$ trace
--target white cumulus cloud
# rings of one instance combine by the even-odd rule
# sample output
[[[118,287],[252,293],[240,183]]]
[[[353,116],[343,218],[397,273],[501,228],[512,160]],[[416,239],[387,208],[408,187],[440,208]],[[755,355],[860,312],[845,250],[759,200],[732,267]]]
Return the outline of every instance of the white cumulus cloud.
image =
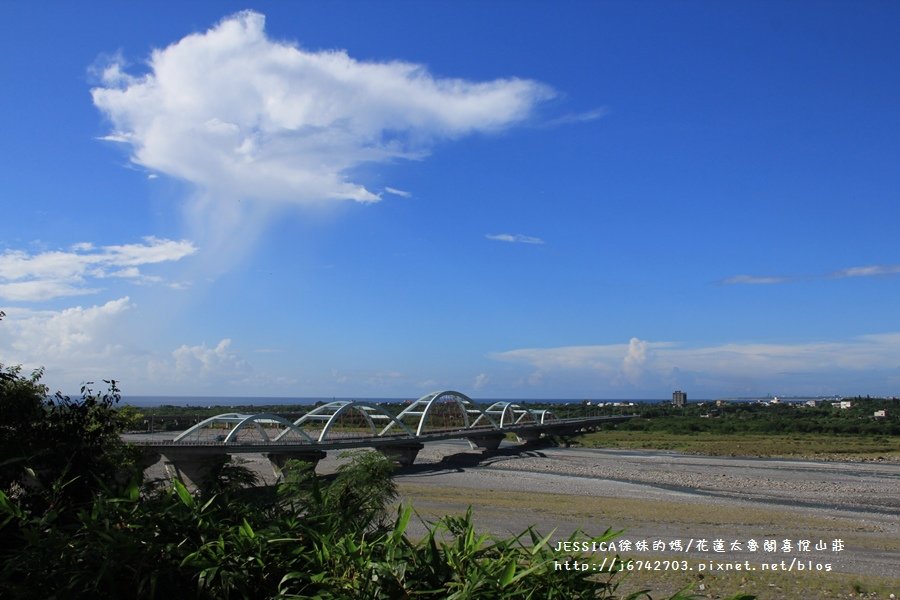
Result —
[[[112,369],[106,370],[107,366],[118,361],[123,354],[123,348],[117,332],[124,314],[134,306],[127,296],[103,304],[86,307],[78,306],[56,311],[6,308],[7,318],[0,322],[0,364],[22,364],[30,369],[45,366],[51,383],[64,382],[66,391],[74,391],[81,382],[91,379],[119,377],[121,372]]]
[[[226,337],[211,347],[204,344],[182,344],[170,352],[159,353],[144,347],[140,339],[135,339],[129,334],[128,321],[135,306],[128,296],[101,304],[85,307],[78,306],[59,310],[36,310],[24,308],[6,308],[7,316],[0,323],[0,363],[8,365],[22,364],[27,370],[45,367],[45,381],[53,391],[59,389],[66,393],[76,393],[83,382],[95,381],[94,389],[102,388],[101,379],[117,379],[126,394],[145,393],[207,393],[211,390],[229,389],[241,393],[256,393],[274,384],[282,385],[276,376],[257,373],[252,364],[233,350],[231,340]]]
[[[172,352],[173,368],[169,375],[181,379],[187,378],[205,380],[211,375],[226,376],[244,373],[251,370],[248,363],[230,349],[232,339],[225,338],[213,347],[207,347],[205,343],[191,346],[184,344]]]
[[[133,335],[130,321],[141,318],[129,296],[86,307],[79,306],[58,310],[39,310],[17,307],[5,308],[6,316],[0,323],[0,364],[21,365],[27,370],[45,367],[44,382],[54,391],[58,389],[66,393],[76,393],[83,382],[94,381],[93,389],[103,389],[103,379],[116,379],[125,394],[194,394],[227,393],[241,395],[290,392],[297,385],[293,377],[259,371],[234,348],[230,338],[223,338],[215,345],[182,343],[173,350],[158,351],[145,346],[146,341]]]
[[[354,59],[341,50],[309,51],[295,44],[270,39],[265,32],[265,17],[257,12],[245,11],[226,18],[206,32],[192,34],[167,47],[153,51],[145,74],[129,74],[121,59],[114,58],[103,73],[102,84],[91,91],[95,106],[111,121],[113,130],[104,138],[128,145],[134,164],[193,183],[202,193],[203,201],[218,208],[239,199],[265,203],[315,203],[334,200],[377,201],[381,197],[350,177],[352,170],[360,164],[422,158],[436,141],[478,132],[501,130],[529,118],[537,104],[553,95],[551,88],[530,80],[510,78],[481,82],[433,77],[423,65],[400,62],[368,62]]]
[[[474,390],[480,390],[484,388],[489,382],[489,377],[486,373],[481,373],[476,376],[474,381],[472,385]]]

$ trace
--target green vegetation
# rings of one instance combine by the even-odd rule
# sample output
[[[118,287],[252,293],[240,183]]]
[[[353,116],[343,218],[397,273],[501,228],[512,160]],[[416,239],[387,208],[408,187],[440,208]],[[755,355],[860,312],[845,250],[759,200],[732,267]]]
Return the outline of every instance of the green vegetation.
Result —
[[[570,408],[571,414],[637,414],[636,418],[607,426],[602,431],[563,440],[567,443],[590,447],[658,449],[717,456],[798,457],[849,460],[894,459],[900,457],[900,399],[852,398],[850,408],[839,408],[826,401],[814,407],[801,404],[768,404],[744,402],[690,404],[682,408],[664,404],[611,407],[582,406]],[[883,418],[874,418],[875,412],[884,410],[887,416]]]
[[[679,434],[707,433],[730,434],[828,434],[900,435],[900,400],[855,398],[848,400],[852,408],[842,409],[824,401],[815,407],[783,403],[777,404],[747,403],[710,403],[690,404],[683,408],[661,405],[631,407],[640,417],[617,425],[615,429],[625,431],[646,431]],[[874,411],[886,410],[888,417],[883,419],[874,418]]]
[[[407,506],[392,519],[387,511],[397,493],[390,475],[391,466],[378,454],[358,454],[332,478],[322,478],[302,463],[288,463],[284,482],[273,488],[246,487],[254,481],[238,466],[225,465],[194,494],[178,481],[169,489],[155,490],[145,486],[135,457],[117,438],[123,420],[115,408],[119,391],[112,380],[107,393],[97,396],[87,386],[78,401],[57,395],[48,399],[38,371],[25,378],[19,369],[0,366],[0,446],[2,450],[0,496],[0,584],[5,599],[121,597],[383,599],[412,598],[561,598],[618,599],[619,574],[555,570],[555,562],[578,558],[553,552],[546,537],[530,529],[513,538],[501,539],[475,533],[471,514],[441,518],[429,526],[426,536],[414,541],[405,534],[412,512]],[[650,598],[649,593],[638,589],[627,598]],[[603,541],[616,535],[609,531],[594,540]],[[576,533],[571,541],[593,539]]]
[[[828,460],[872,460],[900,458],[900,436],[831,435],[827,434],[800,434],[788,435],[699,433],[683,434],[620,430],[605,430],[600,432],[585,435],[571,441],[583,447],[604,448],[655,449],[711,456],[744,456],[798,458],[810,458]]]

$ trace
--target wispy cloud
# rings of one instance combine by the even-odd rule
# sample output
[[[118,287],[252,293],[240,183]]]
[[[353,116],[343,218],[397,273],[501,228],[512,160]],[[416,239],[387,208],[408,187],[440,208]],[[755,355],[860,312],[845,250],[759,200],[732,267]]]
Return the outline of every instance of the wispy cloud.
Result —
[[[92,243],[79,243],[64,251],[52,251],[32,254],[22,251],[7,251],[0,255],[0,297],[15,301],[36,301],[96,293],[99,289],[88,284],[90,280],[113,278],[127,279],[137,283],[158,283],[163,281],[161,277],[146,275],[138,268],[146,265],[177,261],[196,252],[196,248],[190,241],[177,241],[145,236],[143,243],[95,247]]]
[[[826,275],[822,274],[802,278],[809,280],[874,277],[880,277],[891,276],[900,274],[900,265],[875,265],[851,267],[833,272]],[[786,283],[797,281],[797,277],[771,276],[760,276],[741,274],[722,279],[719,283],[723,285],[770,285]]]
[[[61,280],[33,280],[8,283],[0,283],[0,297],[10,301],[22,302],[51,299],[61,297],[68,297],[93,294],[99,292],[99,288],[85,287]]]
[[[561,116],[548,121],[543,125],[546,127],[553,127],[562,125],[582,123],[593,121],[607,116],[610,112],[609,108],[604,106],[580,113],[572,113]]]
[[[900,265],[873,265],[869,266],[853,267],[838,271],[832,274],[832,277],[838,278],[859,277],[887,276],[900,274]]]
[[[391,187],[385,187],[384,190],[387,193],[405,198],[409,198],[413,195],[409,192]]]
[[[500,131],[529,119],[538,104],[556,94],[549,86],[530,80],[511,78],[480,82],[433,77],[423,65],[401,62],[363,62],[340,50],[308,51],[290,43],[270,39],[265,31],[265,16],[246,10],[225,19],[207,31],[193,34],[151,54],[147,74],[129,75],[121,58],[113,57],[102,73],[102,85],[91,90],[94,104],[113,124],[106,139],[129,146],[132,162],[152,171],[187,181],[199,190],[191,213],[209,228],[247,228],[248,203],[256,207],[341,201],[376,202],[381,197],[350,177],[359,164],[423,158],[439,140],[452,140],[471,133]]]
[[[514,234],[502,233],[500,234],[489,234],[484,237],[490,240],[511,243],[540,244],[544,244],[544,240],[540,238],[521,234]]]
[[[771,276],[735,275],[737,276],[728,277],[720,282],[724,285],[770,285],[784,283],[791,281],[790,279],[785,277]]]

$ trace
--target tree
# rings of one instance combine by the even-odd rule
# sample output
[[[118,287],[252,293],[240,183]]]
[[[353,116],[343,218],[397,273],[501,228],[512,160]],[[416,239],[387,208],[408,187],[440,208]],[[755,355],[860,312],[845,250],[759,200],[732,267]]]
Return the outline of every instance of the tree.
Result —
[[[34,445],[39,425],[45,414],[43,403],[48,389],[40,383],[42,372],[37,370],[27,377],[23,376],[19,366],[9,367],[0,364],[0,489],[9,492],[14,482],[19,481],[26,472],[30,457],[37,451]]]
[[[126,404],[117,410],[117,417],[123,430],[136,430],[142,427],[145,416],[137,407]]]
[[[129,478],[135,462],[133,454],[119,438],[120,422],[113,407],[120,399],[120,393],[115,380],[104,381],[108,387],[105,393],[94,393],[89,382],[81,388],[81,398],[73,399],[58,392],[52,395],[41,381],[44,371],[40,368],[25,376],[21,366],[6,366],[0,363],[0,490],[26,507],[41,510],[64,503],[85,503],[104,485],[111,485]],[[0,310],[0,320],[6,315]]]

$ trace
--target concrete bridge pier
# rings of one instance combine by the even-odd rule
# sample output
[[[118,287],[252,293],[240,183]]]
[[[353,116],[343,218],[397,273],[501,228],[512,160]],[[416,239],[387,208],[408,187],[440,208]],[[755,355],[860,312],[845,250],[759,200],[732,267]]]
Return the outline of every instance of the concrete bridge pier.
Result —
[[[284,467],[288,460],[299,460],[304,462],[311,463],[313,472],[320,460],[326,457],[327,453],[321,450],[304,450],[300,451],[278,452],[264,454],[269,460],[273,467],[274,474],[280,479],[283,475]]]
[[[148,448],[139,448],[135,460],[134,470],[141,475],[141,480],[143,480],[144,472],[149,468],[159,462],[161,455],[159,451]],[[136,474],[133,470],[125,469],[120,467],[115,476],[118,483],[125,484]]]
[[[158,451],[153,449],[141,448],[136,462],[141,471],[142,472],[159,462],[162,454]]]
[[[495,433],[486,433],[466,437],[472,449],[482,449],[483,451],[492,452],[497,450],[500,444],[505,437],[505,434],[497,432]]]
[[[543,432],[539,430],[526,430],[515,433],[518,442],[523,443],[532,443],[536,442],[540,440]]]
[[[419,451],[424,448],[424,444],[417,442],[410,442],[406,443],[401,443],[386,445],[380,445],[375,448],[384,455],[388,459],[401,466],[408,466],[412,465]]]
[[[581,430],[581,428],[577,426],[555,426],[546,430],[546,435],[563,436],[573,436],[577,435]]]
[[[163,456],[166,471],[171,479],[177,479],[190,489],[200,489],[213,473],[225,463],[230,460],[230,456],[224,453],[210,454],[202,454],[194,452],[182,452],[166,450]]]

